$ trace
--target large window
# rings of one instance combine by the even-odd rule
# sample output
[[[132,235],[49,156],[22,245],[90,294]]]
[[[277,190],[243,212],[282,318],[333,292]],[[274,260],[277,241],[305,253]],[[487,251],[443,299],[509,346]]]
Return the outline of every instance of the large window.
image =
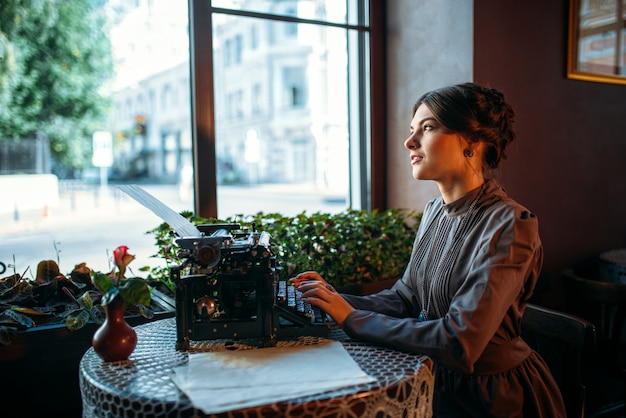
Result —
[[[191,88],[189,72],[189,17],[187,0],[109,0],[100,2],[45,0],[26,6],[16,0],[7,0],[3,5],[3,18],[13,13],[21,17],[10,21],[24,24],[14,28],[0,23],[0,35],[12,51],[13,73],[0,75],[0,79],[13,80],[6,87],[23,80],[17,91],[32,89],[47,110],[35,119],[36,140],[19,136],[8,138],[0,136],[0,186],[9,198],[0,205],[0,270],[7,265],[7,275],[15,271],[29,278],[36,277],[38,263],[43,260],[58,261],[61,272],[67,274],[78,264],[84,262],[94,270],[107,271],[113,267],[110,258],[116,246],[126,245],[137,258],[129,267],[138,275],[140,267],[157,263],[151,256],[156,253],[154,237],[145,232],[161,224],[160,218],[119,190],[118,184],[136,183],[177,211],[193,210],[194,202],[189,183],[193,151],[191,123]],[[27,149],[28,154],[38,158],[19,167],[5,163]],[[88,116],[95,120],[88,131],[75,129]],[[106,104],[96,110],[82,104],[88,98],[93,102]],[[76,95],[60,107],[50,106],[69,94]],[[59,77],[54,83],[46,82],[40,75]],[[30,63],[29,53],[41,57]],[[62,54],[65,48],[71,49],[69,54]],[[50,123],[44,122],[51,111]]]
[[[371,208],[371,191],[368,187],[371,176],[370,117],[370,1],[302,0],[216,0],[210,1],[190,1],[192,21],[192,73],[194,77],[194,125],[197,148],[195,165],[197,197],[196,210],[204,216],[226,216],[275,211],[288,214],[319,211],[339,211],[348,208]]]
[[[50,139],[41,134],[18,141],[0,139],[0,177],[7,197],[0,204],[0,263],[34,278],[38,261],[56,259],[64,273],[83,261],[96,270],[110,269],[112,249],[126,244],[137,259],[130,268],[157,264],[154,238],[146,232],[161,223],[160,218],[116,188],[120,184],[136,183],[177,211],[191,210],[204,217],[225,217],[262,211],[287,214],[341,211],[348,207],[369,209],[384,206],[382,164],[372,164],[373,158],[381,158],[384,129],[382,58],[382,0],[141,0],[134,2],[107,0],[101,12],[107,19],[105,30],[111,44],[112,78],[96,91],[110,102],[105,120],[93,133],[94,147],[108,155],[95,158],[80,169],[65,170],[50,151]],[[54,66],[54,57],[49,55],[44,62]],[[83,139],[91,147],[92,135]]]

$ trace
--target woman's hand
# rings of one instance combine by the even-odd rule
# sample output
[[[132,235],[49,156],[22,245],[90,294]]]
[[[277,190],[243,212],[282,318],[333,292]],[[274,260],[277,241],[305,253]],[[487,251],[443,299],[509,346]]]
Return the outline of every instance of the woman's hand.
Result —
[[[338,292],[317,273],[312,271],[308,271],[300,274],[289,280],[302,294],[302,300],[307,303],[317,306],[333,318],[338,325],[342,327],[346,318],[354,309]]]

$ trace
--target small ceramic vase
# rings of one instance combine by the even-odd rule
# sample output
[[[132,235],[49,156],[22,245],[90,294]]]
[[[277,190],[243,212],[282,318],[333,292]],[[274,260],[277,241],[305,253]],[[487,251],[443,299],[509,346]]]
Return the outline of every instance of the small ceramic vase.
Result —
[[[110,362],[127,360],[136,347],[137,341],[137,336],[135,330],[129,326],[124,317],[125,309],[125,305],[121,297],[118,295],[110,302],[104,306],[106,317],[104,323],[95,331],[92,341],[92,345],[97,354],[105,361]]]

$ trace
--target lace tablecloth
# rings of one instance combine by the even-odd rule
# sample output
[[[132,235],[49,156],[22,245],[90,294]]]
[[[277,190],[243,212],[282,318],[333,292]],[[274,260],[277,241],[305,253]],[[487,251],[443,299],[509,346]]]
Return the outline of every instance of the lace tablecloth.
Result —
[[[222,341],[193,342],[189,352],[176,350],[176,318],[168,318],[136,327],[139,343],[128,361],[108,363],[102,361],[91,347],[81,359],[79,371],[81,393],[83,404],[83,418],[141,417],[162,418],[211,417],[247,418],[256,417],[333,417],[360,418],[431,417],[433,385],[432,361],[428,358],[392,350],[351,340],[340,330],[333,330],[331,338],[342,343],[348,352],[365,373],[375,378],[374,382],[257,407],[226,412],[216,415],[207,415],[195,407],[173,382],[174,368],[186,363],[190,352],[213,351],[256,348],[247,341],[232,342]],[[279,341],[278,345],[301,344],[315,344],[318,337],[302,337],[292,340]],[[306,376],[302,376],[302,382],[306,385]]]

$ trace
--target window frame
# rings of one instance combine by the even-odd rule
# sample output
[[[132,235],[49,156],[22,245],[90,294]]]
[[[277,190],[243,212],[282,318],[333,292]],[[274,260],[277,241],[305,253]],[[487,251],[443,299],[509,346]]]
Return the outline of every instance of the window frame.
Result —
[[[360,29],[358,37],[356,54],[349,57],[351,65],[356,60],[359,84],[355,86],[363,96],[369,92],[370,105],[359,101],[357,129],[360,153],[358,170],[351,170],[351,193],[359,201],[357,206],[369,210],[386,208],[385,142],[386,134],[385,62],[384,39],[385,9],[384,0],[369,0],[369,27],[323,22],[318,23],[330,26]],[[190,44],[190,69],[193,161],[194,169],[194,205],[196,215],[208,218],[217,218],[217,187],[215,129],[215,106],[213,78],[213,54],[205,51],[212,51],[213,45],[212,13],[221,13],[253,17],[266,17],[267,14],[223,9],[211,6],[211,0],[189,0]],[[310,23],[310,20],[288,16],[272,16],[278,21]],[[364,21],[366,11],[359,9],[359,23]],[[369,43],[366,44],[364,32],[369,32]],[[365,83],[369,72],[369,86]],[[366,68],[368,57],[371,64]]]
[[[623,40],[626,20],[624,6],[621,0],[615,2],[615,12],[611,16],[614,21],[589,27],[583,24],[585,19],[583,13],[584,6],[588,4],[590,11],[595,8],[582,0],[570,0],[569,11],[567,77],[571,79],[605,83],[610,83],[626,85],[626,75],[622,74],[626,67],[626,63],[621,58],[624,54]],[[594,68],[593,62],[585,61],[581,56],[580,50],[596,35],[613,34],[615,37],[612,48],[612,73],[606,69]]]

